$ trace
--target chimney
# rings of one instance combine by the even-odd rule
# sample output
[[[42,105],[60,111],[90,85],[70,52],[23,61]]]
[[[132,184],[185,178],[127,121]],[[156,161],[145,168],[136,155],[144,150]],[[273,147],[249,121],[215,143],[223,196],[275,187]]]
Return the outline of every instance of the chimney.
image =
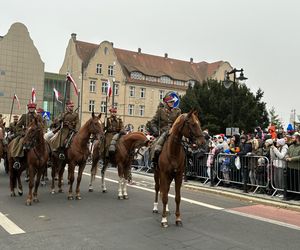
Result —
[[[193,58],[190,58],[190,63],[193,63]]]
[[[141,48],[138,48],[138,54],[141,54]]]
[[[168,58],[168,53],[165,53],[164,56],[166,58]]]
[[[71,36],[71,37],[75,42],[76,40],[77,33],[76,35],[76,33],[72,33]]]

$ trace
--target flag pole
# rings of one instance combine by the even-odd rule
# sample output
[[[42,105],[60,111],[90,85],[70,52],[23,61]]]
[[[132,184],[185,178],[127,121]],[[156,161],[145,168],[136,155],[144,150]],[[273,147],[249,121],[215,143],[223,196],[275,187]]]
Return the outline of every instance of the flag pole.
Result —
[[[66,111],[65,110],[66,99],[67,93],[66,94],[67,90],[67,83],[69,82],[67,78],[65,83],[64,90],[64,97],[63,108],[62,112]]]
[[[15,97],[15,93],[13,99],[13,101],[12,102],[10,114],[9,119],[9,125],[11,122],[11,118],[13,110]]]
[[[55,114],[54,110],[55,106],[55,93],[53,89],[53,98],[52,102],[53,100],[52,109],[52,121],[54,121]]]

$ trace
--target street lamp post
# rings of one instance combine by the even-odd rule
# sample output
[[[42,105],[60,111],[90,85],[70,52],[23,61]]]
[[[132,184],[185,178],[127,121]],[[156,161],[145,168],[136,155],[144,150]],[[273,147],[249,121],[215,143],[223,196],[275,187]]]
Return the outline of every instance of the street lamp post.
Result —
[[[228,89],[232,86],[231,91],[231,124],[230,135],[233,136],[233,125],[234,111],[233,100],[234,92],[233,85],[236,84],[236,81],[243,81],[249,79],[244,76],[243,70],[242,68],[240,69],[233,68],[231,71],[227,72],[225,70],[225,78],[223,82],[225,88]],[[239,72],[241,76],[237,77],[236,78],[236,73]],[[230,78],[230,75],[233,75],[233,82]]]

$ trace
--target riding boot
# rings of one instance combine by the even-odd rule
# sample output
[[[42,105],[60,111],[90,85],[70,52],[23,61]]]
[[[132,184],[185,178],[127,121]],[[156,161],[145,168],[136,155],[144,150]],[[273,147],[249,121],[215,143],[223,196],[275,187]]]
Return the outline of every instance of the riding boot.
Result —
[[[15,157],[14,160],[15,161],[13,165],[13,168],[17,170],[20,169],[21,166],[20,161],[20,157]]]

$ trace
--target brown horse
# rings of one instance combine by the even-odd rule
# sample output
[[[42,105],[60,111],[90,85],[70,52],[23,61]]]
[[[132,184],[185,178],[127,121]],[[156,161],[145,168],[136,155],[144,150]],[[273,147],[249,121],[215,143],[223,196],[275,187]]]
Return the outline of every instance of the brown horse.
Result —
[[[127,185],[128,175],[130,171],[132,162],[134,157],[135,150],[148,145],[149,141],[145,135],[141,132],[133,132],[125,135],[120,138],[117,142],[115,155],[111,156],[110,162],[117,165],[118,171],[119,180],[118,197],[120,199],[128,199],[127,189]],[[104,159],[104,143],[97,142],[94,147],[92,157],[91,180],[89,189],[92,189],[92,182],[95,178],[97,170],[97,165],[100,159],[100,158]],[[103,192],[106,192],[105,177],[105,172],[107,168],[108,161],[104,160],[104,164],[101,172],[102,174],[102,184]]]
[[[182,114],[176,119],[169,132],[169,135],[165,142],[158,160],[158,167],[154,170],[155,188],[155,199],[153,212],[157,213],[158,193],[160,190],[163,206],[162,218],[161,223],[162,227],[168,227],[166,208],[168,203],[168,195],[171,183],[174,178],[175,182],[176,221],[176,225],[182,225],[181,217],[180,213],[181,189],[185,165],[185,151],[182,143],[184,136],[191,143],[199,146],[204,144],[205,140],[201,128],[200,122],[198,119],[195,111],[191,111],[188,113]]]
[[[29,178],[29,190],[27,198],[26,205],[32,205],[32,201],[37,202],[39,201],[37,195],[38,189],[40,182],[41,176],[44,172],[47,167],[47,164],[49,156],[50,149],[48,145],[44,139],[43,126],[36,117],[30,125],[25,135],[23,143],[24,148],[28,150],[26,154]],[[32,191],[34,185],[34,191]]]
[[[92,112],[92,117],[79,129],[78,133],[74,136],[70,146],[65,150],[66,160],[58,160],[58,154],[53,154],[52,159],[53,164],[52,171],[52,186],[51,184],[52,193],[55,193],[55,188],[54,183],[55,179],[55,175],[58,171],[58,184],[59,192],[62,192],[62,179],[66,163],[68,165],[68,174],[69,188],[68,199],[73,201],[73,186],[74,178],[75,166],[79,165],[77,180],[76,191],[76,199],[81,201],[80,188],[79,189],[82,176],[83,171],[86,165],[86,162],[89,155],[89,151],[88,144],[91,134],[92,134],[100,138],[103,136],[103,127],[101,121],[100,122],[101,114],[95,116]]]

